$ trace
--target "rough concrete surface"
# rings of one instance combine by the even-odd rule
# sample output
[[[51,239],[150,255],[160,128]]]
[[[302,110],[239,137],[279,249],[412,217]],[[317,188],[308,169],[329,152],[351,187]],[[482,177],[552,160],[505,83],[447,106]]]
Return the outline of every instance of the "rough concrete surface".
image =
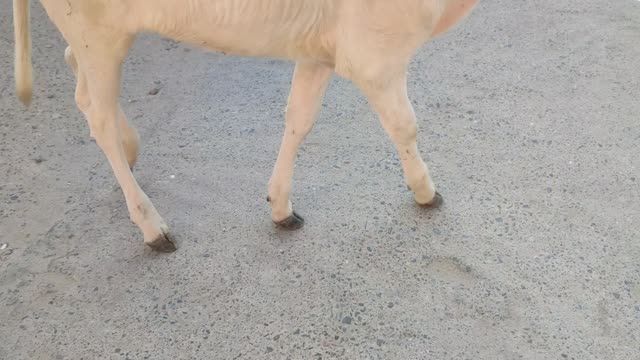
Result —
[[[123,107],[144,140],[135,175],[169,225],[180,249],[169,255],[145,251],[139,230],[130,222],[122,194],[103,155],[88,135],[88,126],[73,102],[74,78],[63,62],[64,41],[35,2],[32,17],[35,99],[28,112],[18,103],[13,90],[13,38],[10,1],[0,1],[0,241],[0,253],[0,359],[640,359],[640,1],[484,0],[463,24],[420,50],[411,65],[410,94],[419,119],[419,146],[446,201],[442,209],[428,212],[415,205],[404,184],[397,154],[362,95],[347,81],[334,77],[316,125],[297,160],[293,198],[295,209],[308,220],[302,231],[282,233],[272,226],[265,191],[283,131],[283,113],[293,66],[287,62],[233,57],[200,51],[150,34],[139,37],[124,68]]]

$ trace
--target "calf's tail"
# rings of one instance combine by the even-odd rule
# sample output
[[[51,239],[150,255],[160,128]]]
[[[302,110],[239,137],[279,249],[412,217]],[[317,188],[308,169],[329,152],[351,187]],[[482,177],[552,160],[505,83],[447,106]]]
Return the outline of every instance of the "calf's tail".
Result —
[[[13,13],[14,27],[15,49],[15,64],[14,62],[15,71],[16,93],[20,101],[27,107],[30,105],[32,98],[32,86],[33,82],[32,75],[31,50],[30,22],[29,5],[29,0],[13,0]]]

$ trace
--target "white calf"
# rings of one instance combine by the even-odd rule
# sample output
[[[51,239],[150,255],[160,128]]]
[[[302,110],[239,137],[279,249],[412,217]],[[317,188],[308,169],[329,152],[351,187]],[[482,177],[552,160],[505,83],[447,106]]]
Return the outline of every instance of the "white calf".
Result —
[[[140,188],[131,170],[137,158],[139,137],[136,131],[128,122],[118,103],[121,66],[137,32],[150,31],[198,46],[237,55],[271,57],[296,61],[286,115],[286,129],[268,188],[268,199],[272,207],[272,220],[283,228],[294,229],[302,226],[303,220],[293,210],[289,199],[295,157],[301,143],[312,127],[332,71],[354,82],[363,92],[379,115],[383,126],[396,145],[408,185],[414,191],[416,203],[429,207],[439,206],[442,200],[417,149],[415,115],[407,96],[406,77],[407,66],[415,50],[429,39],[447,30],[470,12],[478,0],[40,0],[49,16],[69,44],[64,57],[77,78],[75,97],[78,106],[87,119],[91,135],[105,154],[124,193],[132,221],[142,230],[145,244],[158,251],[174,251],[175,246],[168,236],[167,226],[147,196]],[[16,43],[16,87],[18,96],[27,106],[30,102],[32,89],[28,0],[13,0]]]

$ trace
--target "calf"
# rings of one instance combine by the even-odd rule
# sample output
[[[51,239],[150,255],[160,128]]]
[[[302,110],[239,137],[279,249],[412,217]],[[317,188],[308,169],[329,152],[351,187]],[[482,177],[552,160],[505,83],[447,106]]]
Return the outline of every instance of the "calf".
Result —
[[[287,107],[285,132],[268,187],[268,199],[272,209],[272,220],[283,229],[297,229],[303,225],[303,219],[293,211],[290,196],[294,162],[299,146],[312,127],[332,71],[354,82],[366,96],[380,118],[382,125],[393,141],[400,156],[407,184],[414,193],[416,202],[426,207],[436,207],[442,203],[416,145],[417,126],[414,112],[407,95],[406,79],[407,67],[413,54],[423,43],[447,30],[466,16],[478,0],[40,0],[50,18],[68,43],[64,57],[77,79],[75,98],[77,105],[88,121],[90,133],[106,156],[123,191],[131,219],[142,231],[145,244],[158,251],[169,252],[177,249],[169,237],[167,225],[137,182],[131,170],[137,159],[139,138],[136,129],[130,125],[119,104],[121,65],[137,33],[147,30],[197,46],[236,55],[269,57],[296,61]],[[17,95],[26,106],[30,104],[32,88],[28,0],[13,0],[16,54],[15,63]]]

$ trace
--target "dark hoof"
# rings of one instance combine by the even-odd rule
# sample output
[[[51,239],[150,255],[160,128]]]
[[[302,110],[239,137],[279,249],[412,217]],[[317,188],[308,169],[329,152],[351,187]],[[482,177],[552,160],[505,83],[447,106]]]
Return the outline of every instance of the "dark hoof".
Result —
[[[304,224],[304,219],[301,217],[294,211],[288,218],[279,222],[276,222],[276,225],[280,228],[287,230],[296,230],[302,228]]]
[[[175,245],[169,238],[166,234],[162,233],[164,234],[159,235],[155,240],[150,243],[146,243],[151,249],[157,252],[168,253],[174,252],[177,249]]]
[[[440,193],[436,192],[434,198],[428,203],[424,204],[420,204],[421,207],[428,208],[439,208],[444,202],[442,195]]]

